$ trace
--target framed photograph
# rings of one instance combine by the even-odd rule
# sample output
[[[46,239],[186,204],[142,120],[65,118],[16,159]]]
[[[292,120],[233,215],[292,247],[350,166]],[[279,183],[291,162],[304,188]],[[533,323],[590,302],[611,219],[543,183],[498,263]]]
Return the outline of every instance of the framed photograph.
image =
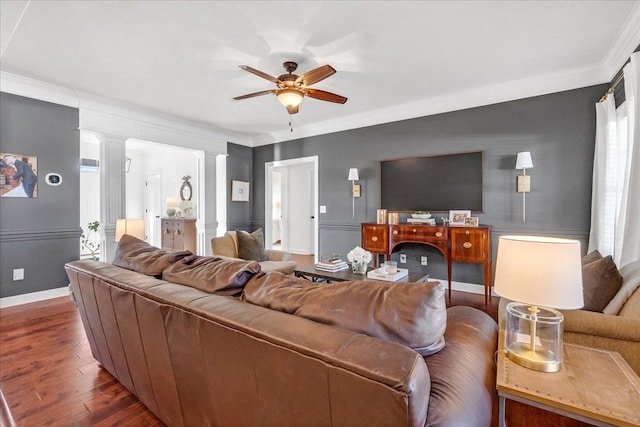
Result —
[[[465,219],[471,217],[471,210],[449,210],[449,225],[455,226],[456,225],[465,225]]]
[[[465,218],[465,226],[469,226],[476,227],[479,225],[479,218],[477,217],[469,217]]]
[[[0,197],[7,197],[37,198],[37,185],[38,181],[37,170],[37,157],[31,155],[7,153],[0,153]]]
[[[231,197],[231,201],[249,202],[249,189],[250,183],[245,181],[233,180],[232,179]]]

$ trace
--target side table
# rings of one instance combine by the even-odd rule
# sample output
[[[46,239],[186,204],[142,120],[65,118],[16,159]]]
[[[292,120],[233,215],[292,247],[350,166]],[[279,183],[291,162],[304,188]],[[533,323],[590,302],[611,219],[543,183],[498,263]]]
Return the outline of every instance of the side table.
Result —
[[[364,275],[354,274],[350,268],[336,272],[330,272],[317,269],[312,265],[309,266],[299,267],[294,270],[294,276],[307,279],[313,282],[325,282],[329,283],[333,282],[352,281],[356,280],[361,281],[375,281],[377,280],[368,278]],[[408,276],[400,280],[402,282],[427,282],[429,277],[427,273],[410,272]],[[372,268],[368,268],[368,272],[372,270]]]
[[[640,426],[640,379],[618,353],[609,351],[569,344],[564,344],[563,362],[560,371],[553,373],[546,373],[531,370],[517,364],[507,358],[503,346],[504,331],[500,331],[500,349],[498,353],[497,380],[496,384],[499,396],[499,413],[498,426],[505,427],[505,399],[513,400],[594,425],[603,426]]]

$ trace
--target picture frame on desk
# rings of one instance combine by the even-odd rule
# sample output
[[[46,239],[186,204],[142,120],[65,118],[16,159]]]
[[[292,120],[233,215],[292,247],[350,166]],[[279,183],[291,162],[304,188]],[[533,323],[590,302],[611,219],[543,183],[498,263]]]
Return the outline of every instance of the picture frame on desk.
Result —
[[[477,217],[467,217],[466,219],[465,217],[464,225],[467,226],[474,227],[478,227],[479,223],[479,218]]]
[[[466,219],[471,217],[471,210],[449,210],[449,226],[464,226]]]

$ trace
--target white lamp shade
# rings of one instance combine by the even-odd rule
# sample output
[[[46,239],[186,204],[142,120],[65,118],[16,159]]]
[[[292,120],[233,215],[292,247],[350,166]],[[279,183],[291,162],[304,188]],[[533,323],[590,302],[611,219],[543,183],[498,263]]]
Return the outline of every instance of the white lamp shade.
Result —
[[[173,197],[168,197],[166,200],[166,208],[177,208],[177,199]]]
[[[126,234],[136,237],[142,240],[146,239],[145,238],[145,225],[143,219],[118,219],[116,223],[116,230],[115,241],[119,242],[123,235]]]
[[[530,152],[519,152],[517,155],[517,159],[515,169],[528,169],[533,168],[533,165],[531,156]]]
[[[501,236],[499,239],[494,286],[495,292],[501,296],[512,300],[532,305],[561,309],[578,309],[584,306],[583,297],[582,274],[580,241],[547,237],[525,236]]]
[[[359,180],[359,176],[358,169],[356,168],[350,168],[348,178],[348,180],[352,181]]]

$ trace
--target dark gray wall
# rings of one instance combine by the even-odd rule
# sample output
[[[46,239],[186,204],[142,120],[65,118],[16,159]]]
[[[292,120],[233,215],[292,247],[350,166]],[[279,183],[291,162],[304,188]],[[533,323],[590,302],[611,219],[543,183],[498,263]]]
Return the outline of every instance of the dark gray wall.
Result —
[[[253,231],[254,225],[252,216],[254,203],[253,170],[253,153],[252,148],[231,143],[228,143],[227,150],[228,155],[227,160],[227,229],[232,230],[239,229]],[[231,180],[237,180],[250,182],[250,193],[249,202],[240,202],[231,200]]]
[[[253,219],[257,226],[264,225],[264,162],[319,155],[319,205],[327,205],[327,214],[320,214],[320,253],[345,253],[360,243],[360,222],[375,222],[379,204],[378,161],[402,157],[434,155],[483,150],[484,154],[484,212],[476,213],[481,223],[493,226],[492,245],[495,259],[498,235],[516,233],[542,234],[579,239],[585,248],[589,233],[593,152],[595,135],[595,118],[594,105],[605,91],[607,84],[464,110],[258,147],[253,149]],[[527,194],[527,223],[522,222],[522,195],[516,192],[516,175],[522,172],[514,170],[516,155],[520,151],[530,151],[535,167],[527,171],[532,177],[532,192]],[[446,278],[445,261],[436,251],[422,245],[406,245],[401,252],[407,253],[411,269],[421,269],[418,261],[423,254],[429,256],[428,270],[432,277]],[[453,280],[472,283],[482,283],[482,267],[458,263],[454,267]],[[359,167],[363,196],[356,200],[356,218],[352,220],[350,186],[347,176],[350,167]],[[437,182],[425,182],[424,185],[437,185]],[[435,213],[438,218],[447,213]]]
[[[77,109],[8,94],[0,92],[0,151],[37,156],[38,186],[38,197],[33,199],[23,198],[0,198],[0,298],[66,286],[68,282],[64,269],[64,263],[79,258],[79,238],[81,231],[79,224],[79,148],[78,113]],[[63,180],[61,186],[49,186],[44,181],[45,174],[53,172],[61,173]],[[25,280],[13,282],[13,269],[25,268]]]

